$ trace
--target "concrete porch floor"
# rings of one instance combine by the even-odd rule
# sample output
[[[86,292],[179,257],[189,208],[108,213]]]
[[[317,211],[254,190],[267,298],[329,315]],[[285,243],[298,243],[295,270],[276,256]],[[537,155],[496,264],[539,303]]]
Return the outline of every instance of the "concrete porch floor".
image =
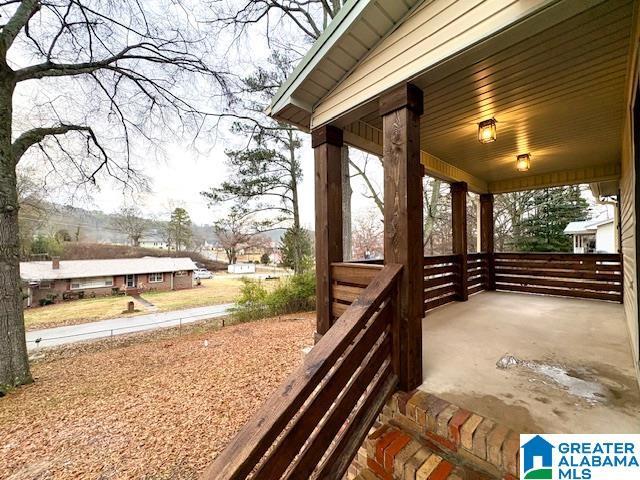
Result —
[[[423,320],[423,390],[524,433],[640,433],[640,393],[635,375],[622,305],[607,302],[502,292],[483,292],[473,296],[466,302],[456,302],[431,311]],[[497,363],[502,357],[506,368],[498,368]]]

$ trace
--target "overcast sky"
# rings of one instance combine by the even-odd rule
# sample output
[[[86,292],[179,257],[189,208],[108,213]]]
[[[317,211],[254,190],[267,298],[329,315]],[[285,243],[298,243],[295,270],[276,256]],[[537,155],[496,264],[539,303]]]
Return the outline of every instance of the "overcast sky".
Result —
[[[218,185],[233,174],[226,160],[225,149],[246,145],[247,139],[229,133],[229,123],[223,123],[217,130],[200,135],[194,147],[188,138],[178,138],[168,132],[160,132],[156,150],[132,143],[133,157],[138,167],[149,180],[149,192],[132,196],[130,192],[125,193],[120,185],[105,176],[101,176],[97,186],[90,191],[90,196],[70,197],[64,189],[50,188],[52,200],[61,203],[70,203],[78,207],[103,210],[108,213],[116,212],[124,203],[138,203],[146,216],[161,219],[168,219],[170,211],[178,205],[186,208],[194,222],[200,224],[210,224],[225,214],[226,207],[209,208],[204,197],[199,193]],[[225,35],[221,36],[214,55],[229,62],[233,70],[243,75],[252,72],[256,65],[265,65],[270,54],[269,45],[263,29],[254,27],[251,33],[238,41],[225,41]],[[51,119],[41,118],[42,113],[32,106],[54,101],[60,90],[53,81],[48,83],[40,81],[21,85],[16,93],[16,132],[51,122]],[[313,153],[308,135],[301,134],[304,138],[304,146],[299,150],[303,172],[302,186],[299,190],[301,209],[301,223],[308,228],[314,228],[314,218]],[[375,207],[373,201],[364,197],[366,190],[361,180],[353,179],[353,211],[355,216]],[[21,163],[22,167],[34,167],[33,172],[37,173],[45,171],[48,166],[39,155],[37,149],[33,149]],[[63,107],[83,113],[91,104],[90,99],[76,99],[75,90]],[[371,161],[370,169],[372,177],[377,184],[381,182],[382,173],[376,161]],[[108,132],[111,119],[92,116],[90,122],[101,125],[103,133]],[[187,86],[189,95],[198,95],[197,86]],[[24,62],[17,50],[14,54],[14,62],[18,64]],[[301,41],[301,53],[310,47]],[[282,26],[283,32],[287,35],[286,27]],[[68,82],[64,88],[71,88]],[[364,155],[358,152],[353,155]]]

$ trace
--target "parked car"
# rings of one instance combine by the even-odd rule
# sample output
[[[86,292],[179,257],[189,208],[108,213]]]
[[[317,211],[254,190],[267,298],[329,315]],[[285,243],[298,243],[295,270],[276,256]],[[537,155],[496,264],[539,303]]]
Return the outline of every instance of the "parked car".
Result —
[[[213,278],[213,274],[205,268],[199,268],[195,270],[194,269],[193,277],[196,279],[209,279]]]

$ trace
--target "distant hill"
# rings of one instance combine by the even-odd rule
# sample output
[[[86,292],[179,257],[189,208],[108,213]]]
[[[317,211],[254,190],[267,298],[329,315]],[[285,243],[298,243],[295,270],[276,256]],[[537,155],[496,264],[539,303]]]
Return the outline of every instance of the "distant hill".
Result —
[[[90,210],[76,207],[51,204],[49,208],[50,212],[46,222],[35,229],[36,234],[52,235],[61,230],[66,230],[73,241],[88,243],[113,244],[128,245],[127,237],[113,226],[117,214],[108,214],[99,210]],[[203,243],[205,239],[210,243],[216,244],[216,236],[212,225],[204,225],[192,224],[194,240]],[[162,237],[168,222],[159,220],[148,219],[150,225],[144,238],[157,238]],[[287,228],[277,228],[261,233],[261,235],[276,243],[280,243]],[[313,232],[309,231],[310,235],[313,239]]]
[[[74,241],[93,243],[127,244],[127,237],[114,227],[115,214],[108,214],[99,210],[90,210],[76,207],[50,204],[48,208],[49,214],[46,222],[35,229],[35,234],[51,235],[60,230],[66,230]],[[192,227],[195,239],[204,239],[211,236],[212,227],[208,225],[200,225],[194,224]],[[149,236],[166,230],[167,221],[149,219]]]

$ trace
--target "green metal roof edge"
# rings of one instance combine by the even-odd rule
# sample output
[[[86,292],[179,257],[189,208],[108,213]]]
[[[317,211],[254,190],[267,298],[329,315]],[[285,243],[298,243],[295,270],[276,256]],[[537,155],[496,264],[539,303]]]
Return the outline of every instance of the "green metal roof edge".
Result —
[[[291,96],[286,94],[306,78],[305,71],[314,68],[323,57],[325,53],[331,48],[342,35],[355,21],[362,12],[373,0],[351,0],[345,4],[305,55],[274,96],[267,110],[267,114],[271,115],[275,112],[279,111],[286,106],[280,104]],[[322,55],[318,54],[323,50]]]

